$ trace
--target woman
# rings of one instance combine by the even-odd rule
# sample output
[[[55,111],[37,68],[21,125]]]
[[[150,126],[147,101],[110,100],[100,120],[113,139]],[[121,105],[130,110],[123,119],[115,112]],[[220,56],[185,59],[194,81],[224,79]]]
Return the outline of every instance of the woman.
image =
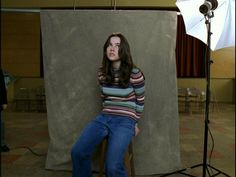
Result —
[[[134,136],[135,136],[139,133],[138,122],[144,107],[144,76],[140,70],[133,63],[128,42],[122,34],[118,33],[109,36],[104,45],[103,58],[102,66],[98,72],[98,79],[101,86],[101,95],[103,103],[101,114],[91,121],[82,132],[79,139],[74,145],[71,152],[73,167],[73,177],[92,177],[91,166],[91,156],[97,145],[106,137],[108,141],[108,143],[106,155],[105,170],[107,177],[126,177],[127,173],[124,166],[124,156],[129,144]]]

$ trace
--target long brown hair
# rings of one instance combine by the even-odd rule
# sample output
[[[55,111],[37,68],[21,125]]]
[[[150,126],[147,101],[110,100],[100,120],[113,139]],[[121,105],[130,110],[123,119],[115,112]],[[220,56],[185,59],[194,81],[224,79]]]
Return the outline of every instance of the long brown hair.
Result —
[[[120,69],[119,82],[120,86],[125,87],[127,87],[129,83],[130,77],[130,75],[134,66],[131,55],[130,48],[129,44],[126,38],[120,33],[112,33],[107,39],[104,45],[103,50],[102,72],[104,77],[104,78],[103,82],[107,84],[112,84],[110,83],[114,82],[114,77],[112,73],[112,61],[109,60],[106,54],[107,47],[109,46],[110,40],[113,37],[119,37],[120,39],[119,52],[118,50],[119,57],[121,61]]]

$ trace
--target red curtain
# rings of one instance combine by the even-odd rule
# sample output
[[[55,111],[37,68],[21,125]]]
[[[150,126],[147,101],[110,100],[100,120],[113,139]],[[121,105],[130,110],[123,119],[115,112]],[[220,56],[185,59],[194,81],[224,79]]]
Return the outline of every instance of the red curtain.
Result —
[[[205,58],[206,44],[201,41],[198,39],[186,34],[184,23],[183,19],[181,15],[178,15],[177,29],[176,50],[176,55],[177,75],[178,78],[185,77],[187,77],[200,78],[205,77]]]

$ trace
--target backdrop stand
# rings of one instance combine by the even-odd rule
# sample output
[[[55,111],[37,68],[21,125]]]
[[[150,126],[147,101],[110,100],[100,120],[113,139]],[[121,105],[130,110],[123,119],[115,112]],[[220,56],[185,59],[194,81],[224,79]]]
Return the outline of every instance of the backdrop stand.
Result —
[[[203,163],[202,163],[186,168],[162,175],[160,176],[162,177],[167,176],[178,173],[183,175],[193,177],[198,177],[184,172],[185,171],[191,169],[192,169],[203,166],[202,167],[202,177],[206,177],[206,172],[208,173],[209,177],[213,177],[218,175],[221,174],[225,176],[230,177],[229,175],[216,168],[212,166],[207,163],[207,158],[208,134],[208,128],[209,130],[208,124],[210,123],[209,118],[209,113],[210,93],[210,66],[211,62],[210,55],[211,33],[211,18],[215,16],[214,15],[213,11],[211,11],[204,15],[205,17],[205,21],[207,28],[207,42],[205,59],[206,67],[206,94],[205,113],[205,120],[204,139],[204,148],[203,159]],[[211,175],[209,170],[210,168],[212,173],[213,173],[214,170],[214,174],[212,174]]]

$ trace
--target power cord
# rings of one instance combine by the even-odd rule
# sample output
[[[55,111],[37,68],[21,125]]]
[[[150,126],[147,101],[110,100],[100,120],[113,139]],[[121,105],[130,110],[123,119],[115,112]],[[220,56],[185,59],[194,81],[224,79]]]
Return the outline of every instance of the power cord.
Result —
[[[209,127],[208,126],[208,131],[210,135],[212,143],[211,149],[209,157],[209,165],[211,165],[212,153],[213,155],[214,147],[215,147],[214,138],[211,131]],[[210,170],[213,175],[213,171],[211,167]]]
[[[35,152],[29,147],[27,146],[15,146],[17,147],[10,148],[10,150],[21,149],[27,149],[28,150],[33,154],[37,156],[46,156],[47,154],[48,153],[43,154]]]
[[[214,98],[212,99],[213,103],[211,104],[216,104],[212,106],[213,111],[212,109],[213,112],[215,108],[218,114],[219,112],[220,114],[219,104],[218,106],[218,101],[215,96],[215,91],[213,87],[211,85],[211,95],[210,97]],[[209,155],[209,159],[208,161],[210,166],[211,164],[211,162],[214,149],[215,145],[214,137],[210,129],[210,126],[208,126],[208,132],[209,132],[212,143],[211,149]],[[212,169],[211,167],[210,169],[211,173],[214,174],[213,170]],[[216,105],[216,109],[215,107]]]

